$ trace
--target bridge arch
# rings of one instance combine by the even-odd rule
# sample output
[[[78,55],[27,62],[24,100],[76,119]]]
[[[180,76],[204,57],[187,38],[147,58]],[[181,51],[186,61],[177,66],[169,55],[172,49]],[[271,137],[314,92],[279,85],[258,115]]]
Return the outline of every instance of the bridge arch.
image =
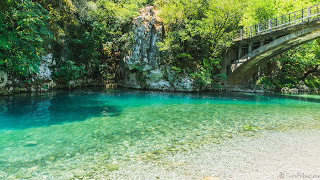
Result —
[[[227,86],[246,87],[249,85],[249,80],[253,73],[257,72],[259,67],[268,60],[275,56],[295,47],[313,40],[320,37],[320,4],[319,4],[297,11],[288,14],[241,30],[239,36],[224,59],[223,67],[228,76]],[[300,16],[295,16],[298,12]],[[282,23],[273,23],[277,21]],[[295,17],[293,20],[292,16]]]

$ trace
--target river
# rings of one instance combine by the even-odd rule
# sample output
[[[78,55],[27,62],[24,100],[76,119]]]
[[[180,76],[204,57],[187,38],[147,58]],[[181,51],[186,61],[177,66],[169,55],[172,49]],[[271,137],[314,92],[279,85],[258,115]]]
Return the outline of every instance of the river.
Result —
[[[292,95],[278,94],[214,93],[177,93],[120,89],[108,91],[102,88],[90,88],[81,90],[63,91],[57,91],[39,94],[23,94],[0,97],[0,179],[7,179],[71,179],[75,177],[106,179],[119,170],[123,169],[125,162],[137,163],[144,162],[161,162],[165,156],[201,148],[202,145],[220,143],[234,138],[245,137],[254,137],[267,131],[283,132],[293,130],[316,129],[320,127],[320,96],[309,94]]]

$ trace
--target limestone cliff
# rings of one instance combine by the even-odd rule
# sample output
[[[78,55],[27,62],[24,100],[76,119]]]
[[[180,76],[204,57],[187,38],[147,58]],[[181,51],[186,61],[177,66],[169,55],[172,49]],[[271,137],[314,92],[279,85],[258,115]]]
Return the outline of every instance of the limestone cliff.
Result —
[[[164,34],[164,28],[156,10],[152,6],[148,6],[141,9],[139,16],[133,19],[131,28],[129,28],[130,34],[133,34],[133,41],[131,47],[124,53],[120,66],[121,69],[119,74],[118,83],[120,86],[139,89],[163,90],[172,91],[195,91],[194,81],[186,72],[173,70],[171,66],[165,65],[162,61],[158,45],[163,40]],[[17,92],[27,92],[46,91],[51,89],[72,88],[95,85],[102,85],[103,83],[99,78],[85,77],[81,79],[71,80],[66,83],[62,83],[53,78],[55,68],[57,64],[52,53],[43,56],[39,66],[39,72],[29,81],[25,81],[17,79],[10,74],[0,70],[0,95],[5,94],[11,94]]]
[[[121,78],[119,85],[126,87],[141,89],[167,90],[172,91],[194,91],[194,81],[189,77],[187,73],[179,72],[174,71],[172,68],[161,63],[161,54],[158,45],[163,39],[164,35],[164,28],[156,10],[152,6],[148,6],[140,10],[140,14],[138,17],[134,18],[132,28],[134,41],[132,46],[123,59],[121,67]]]

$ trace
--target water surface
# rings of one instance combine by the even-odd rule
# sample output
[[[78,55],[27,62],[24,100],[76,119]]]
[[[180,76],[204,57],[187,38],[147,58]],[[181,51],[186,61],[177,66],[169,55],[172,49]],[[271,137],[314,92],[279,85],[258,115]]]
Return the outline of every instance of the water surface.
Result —
[[[320,124],[320,99],[318,95],[274,95],[235,93],[202,93],[198,94],[186,93],[176,93],[126,90],[124,89],[109,91],[100,88],[69,91],[58,91],[40,94],[24,94],[12,96],[0,97],[0,178],[19,178],[54,179],[63,177],[77,169],[89,172],[88,176],[94,177],[97,171],[108,171],[108,164],[120,164],[125,161],[154,161],[162,154],[173,153],[199,147],[203,144],[210,143],[217,143],[233,136],[256,136],[260,131],[269,130],[305,129],[318,128]]]

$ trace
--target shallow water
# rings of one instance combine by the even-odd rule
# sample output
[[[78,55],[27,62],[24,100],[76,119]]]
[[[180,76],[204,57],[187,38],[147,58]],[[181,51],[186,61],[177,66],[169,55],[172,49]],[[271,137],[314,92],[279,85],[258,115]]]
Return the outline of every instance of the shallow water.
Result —
[[[93,177],[104,170],[108,176],[108,172],[118,168],[110,168],[110,164],[117,165],[127,161],[155,161],[163,154],[179,152],[195,148],[207,143],[217,143],[233,136],[254,136],[264,130],[277,130],[318,128],[320,124],[320,99],[318,95],[273,95],[234,93],[203,93],[199,94],[155,92],[149,91],[120,90],[106,91],[102,89],[85,89],[70,91],[58,91],[41,94],[0,97],[0,178],[18,178],[53,179],[78,176],[76,171],[86,171],[84,176]]]

